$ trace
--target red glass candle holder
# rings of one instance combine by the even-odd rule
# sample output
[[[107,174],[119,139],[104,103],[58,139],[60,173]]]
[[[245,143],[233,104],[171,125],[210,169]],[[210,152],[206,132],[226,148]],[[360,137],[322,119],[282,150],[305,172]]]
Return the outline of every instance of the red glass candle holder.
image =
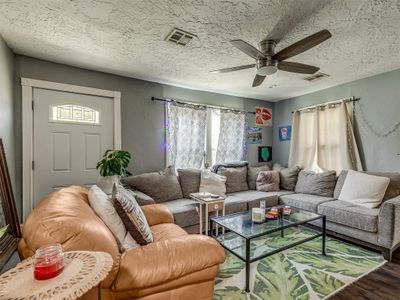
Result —
[[[42,247],[36,250],[35,254],[34,271],[34,278],[37,280],[44,280],[56,277],[58,275],[63,271],[64,267],[64,253],[62,248],[60,244],[53,244],[46,246]]]

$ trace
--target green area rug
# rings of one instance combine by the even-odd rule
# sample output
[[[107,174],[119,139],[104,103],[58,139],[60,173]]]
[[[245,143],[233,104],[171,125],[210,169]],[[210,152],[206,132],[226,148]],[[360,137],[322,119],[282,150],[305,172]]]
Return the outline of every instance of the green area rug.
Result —
[[[216,281],[214,300],[287,300],[324,299],[382,265],[386,262],[381,255],[335,239],[327,238],[326,249],[327,256],[321,255],[321,239],[319,238],[262,259],[251,264],[250,277],[250,293],[244,292],[245,282],[245,264],[239,259],[228,251],[226,260],[221,266]],[[251,241],[251,256],[278,248],[284,245],[311,235],[316,231],[298,227],[285,229],[285,238],[281,238],[279,232],[270,235],[268,239],[262,238]],[[232,234],[225,238],[240,251],[244,250],[243,240]]]

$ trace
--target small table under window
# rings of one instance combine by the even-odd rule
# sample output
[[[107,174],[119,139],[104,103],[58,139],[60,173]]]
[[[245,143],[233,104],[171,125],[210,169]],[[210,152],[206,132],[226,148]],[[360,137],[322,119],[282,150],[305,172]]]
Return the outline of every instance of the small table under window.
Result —
[[[190,193],[190,197],[197,202],[199,206],[198,210],[200,222],[200,234],[203,234],[203,223],[205,220],[205,232],[207,236],[209,232],[209,212],[215,212],[217,217],[219,216],[219,211],[221,211],[223,217],[225,214],[225,206],[224,204],[225,198],[221,196],[217,198],[211,198],[209,193],[198,193]],[[218,224],[216,224],[216,236],[218,233]],[[205,213],[205,218],[203,215],[203,206]]]

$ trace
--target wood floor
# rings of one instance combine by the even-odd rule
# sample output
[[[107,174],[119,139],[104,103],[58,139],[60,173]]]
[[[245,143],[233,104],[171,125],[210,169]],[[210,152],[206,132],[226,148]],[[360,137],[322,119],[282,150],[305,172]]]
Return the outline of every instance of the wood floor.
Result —
[[[387,263],[382,267],[372,272],[336,294],[328,300],[357,300],[362,299],[396,300],[400,300],[400,248],[395,251],[395,252],[391,263]]]

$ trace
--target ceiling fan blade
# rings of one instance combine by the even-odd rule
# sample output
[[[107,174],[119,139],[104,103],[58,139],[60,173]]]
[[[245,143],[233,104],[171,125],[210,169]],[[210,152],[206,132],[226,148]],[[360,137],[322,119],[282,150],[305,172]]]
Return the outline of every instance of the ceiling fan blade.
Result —
[[[314,74],[321,68],[313,66],[299,63],[282,61],[278,63],[278,69],[281,70],[289,72],[297,73],[310,74]]]
[[[256,75],[253,82],[252,87],[256,87],[262,84],[266,76],[261,76],[257,74]]]
[[[224,73],[236,71],[241,70],[252,68],[256,67],[255,66],[255,64],[248,64],[250,65],[245,65],[234,67],[221,69],[210,71],[210,73]]]
[[[319,32],[305,38],[285,48],[274,55],[273,58],[279,61],[281,61],[289,58],[299,54],[308,50],[313,47],[314,47],[323,42],[331,37],[331,33],[327,30],[323,30]]]
[[[262,53],[256,48],[246,42],[242,40],[233,40],[229,42],[238,49],[255,59],[261,58],[265,58],[265,55]]]

